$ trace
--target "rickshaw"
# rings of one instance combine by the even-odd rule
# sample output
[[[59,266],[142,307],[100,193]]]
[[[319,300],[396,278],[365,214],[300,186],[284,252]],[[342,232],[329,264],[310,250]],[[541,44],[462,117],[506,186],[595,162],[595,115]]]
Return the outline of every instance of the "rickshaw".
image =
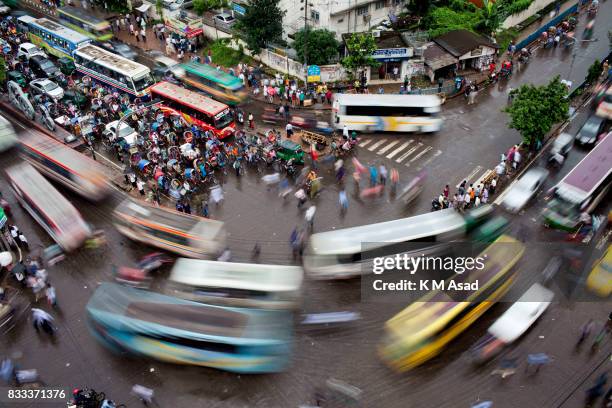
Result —
[[[64,75],[68,76],[72,75],[76,69],[75,65],[73,60],[67,57],[63,57],[57,60],[60,70]]]
[[[28,82],[21,72],[12,70],[14,71],[9,71],[7,74],[7,81],[13,81],[23,88],[25,88]]]
[[[284,140],[278,141],[277,156],[284,161],[288,161],[292,159],[295,163],[300,164],[304,164],[304,153],[300,145],[290,140]]]

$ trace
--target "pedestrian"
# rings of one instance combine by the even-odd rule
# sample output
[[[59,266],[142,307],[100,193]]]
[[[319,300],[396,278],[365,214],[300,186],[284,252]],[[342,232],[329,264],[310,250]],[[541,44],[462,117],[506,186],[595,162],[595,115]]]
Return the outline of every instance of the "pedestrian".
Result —
[[[348,140],[349,138],[349,130],[347,125],[345,124],[344,123],[343,130],[343,139]]]
[[[370,181],[370,187],[375,187],[377,183],[378,179],[378,177],[377,170],[375,166],[371,166],[369,167]]]
[[[135,173],[134,172],[130,172],[128,176],[128,177],[133,188],[137,188],[136,177]]]
[[[382,163],[379,167],[380,180],[380,184],[384,186],[385,184],[386,186],[387,174],[387,170],[386,168]]]
[[[143,43],[146,43],[146,31],[144,27],[142,29],[141,27],[140,34],[142,38]]]
[[[202,206],[202,216],[206,218],[209,218],[209,206],[207,201],[204,201],[203,205]]]
[[[29,250],[29,244],[27,239],[24,234],[20,231],[18,236],[19,242],[19,246],[25,249],[25,250]]]
[[[253,114],[251,113],[250,112],[248,116],[248,120],[249,128],[251,129],[255,129],[254,118]]]
[[[513,169],[516,170],[517,170],[520,165],[521,159],[521,155],[519,151],[519,149],[516,149],[514,153],[513,164]]]
[[[443,189],[443,194],[446,200],[447,199],[448,199],[450,191],[449,185],[447,184],[446,183],[444,190]]]
[[[129,32],[130,36],[134,35],[134,27],[133,23],[130,22],[129,27]]]
[[[297,206],[300,210],[306,201],[307,199],[307,197],[305,191],[302,187],[301,189],[297,190],[295,194],[294,195],[298,201]]]
[[[490,186],[490,190],[489,188],[490,194],[495,194],[495,191],[497,183],[497,178],[493,178],[491,181]]]
[[[464,203],[463,207],[464,209],[468,209],[470,206],[471,198],[470,194],[466,192],[464,195]]]
[[[481,200],[483,204],[487,204],[488,202],[489,194],[489,190],[486,186],[483,188],[482,195],[482,200]]]
[[[51,335],[54,331],[53,322],[53,317],[48,313],[41,309],[37,308],[32,308],[32,313],[33,325],[37,332],[42,328],[44,332]]]
[[[339,203],[341,208],[341,212],[344,214],[348,209],[348,204],[349,206],[347,195],[345,190],[343,188],[339,193]]]
[[[132,387],[132,391],[131,392],[140,399],[142,403],[146,406],[153,403],[154,394],[154,390],[137,384]]]
[[[293,128],[292,124],[288,122],[286,126],[286,130],[287,138],[290,139],[292,138],[293,134]],[[281,107],[282,109],[282,106]]]
[[[138,179],[137,182],[137,187],[139,192],[141,196],[144,196],[145,194],[144,185],[146,184],[140,179]]]
[[[481,200],[479,196],[476,196],[474,200],[474,207],[477,208],[480,206],[481,202]]]
[[[316,211],[316,207],[315,205],[311,205],[306,211],[304,217],[308,228],[309,228],[310,232],[313,232],[314,226],[314,218]]]
[[[176,212],[177,211],[182,213],[183,212],[184,212],[183,204],[179,201],[177,201],[175,205]]]
[[[184,213],[189,214],[191,214],[191,209],[189,201],[186,201],[184,205],[183,204],[183,209]]]
[[[47,285],[45,293],[48,303],[53,307],[57,307],[56,292],[54,287],[49,283],[47,283]]]
[[[239,159],[238,158],[234,161],[233,166],[233,167],[235,171],[236,177],[240,177],[240,167],[241,167]]]

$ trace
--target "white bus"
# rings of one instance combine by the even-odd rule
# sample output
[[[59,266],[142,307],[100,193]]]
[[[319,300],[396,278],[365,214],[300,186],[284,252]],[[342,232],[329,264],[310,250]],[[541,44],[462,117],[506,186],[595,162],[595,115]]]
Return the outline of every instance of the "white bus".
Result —
[[[31,165],[26,162],[6,169],[6,173],[10,184],[19,202],[64,251],[69,251],[79,248],[92,234],[90,227],[82,218],[80,214],[72,204],[63,196]]]
[[[253,264],[199,260],[180,258],[175,264],[171,272],[167,289],[167,294],[189,300],[218,305],[272,309],[290,309],[297,307],[303,278],[303,269],[297,266]]]
[[[0,115],[0,152],[2,152],[10,149],[16,145],[18,141],[17,136],[13,127],[10,123],[4,116]]]
[[[119,90],[125,92],[134,97],[138,97],[142,98],[148,96],[148,88],[153,85],[155,81],[148,67],[115,54],[93,45],[87,45],[74,50],[74,57],[76,68],[82,74],[90,77],[94,80],[99,81]]]
[[[334,120],[336,129],[343,129],[345,125],[351,130],[367,132],[393,131],[400,132],[435,132],[441,130],[442,119],[437,116],[441,108],[441,99],[435,95],[381,95],[359,94],[336,94],[334,105]]]

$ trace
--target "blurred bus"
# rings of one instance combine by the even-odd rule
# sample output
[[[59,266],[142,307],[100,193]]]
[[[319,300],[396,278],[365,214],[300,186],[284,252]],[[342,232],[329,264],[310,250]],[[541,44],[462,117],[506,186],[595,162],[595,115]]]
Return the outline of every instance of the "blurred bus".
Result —
[[[22,157],[35,167],[44,175],[64,185],[89,200],[98,201],[110,193],[110,186],[107,184],[103,166],[96,161],[53,139],[41,133],[31,130],[24,133],[20,139]]]
[[[612,132],[609,132],[553,189],[553,198],[548,204],[543,213],[545,225],[551,226],[555,228],[570,231],[574,231],[580,226],[582,213],[591,213],[606,196],[609,192],[612,181]]]
[[[90,43],[91,39],[84,35],[45,18],[35,18],[28,15],[18,17],[18,25],[21,30],[27,30],[28,36],[31,42],[36,45],[45,50],[50,54],[60,58],[64,57],[73,58],[73,54],[75,50]]]
[[[212,132],[220,139],[228,137],[233,135],[235,128],[234,118],[230,109],[227,105],[209,98],[199,93],[187,89],[169,82],[161,82],[150,88],[151,98],[161,100],[160,109],[167,115],[176,115],[180,116],[190,125],[194,124],[201,128]]]
[[[148,90],[155,82],[153,77],[149,68],[134,61],[129,60],[113,53],[93,45],[89,44],[75,50],[74,57],[76,69],[82,74],[91,77],[92,79],[103,83],[128,94],[132,97],[144,98],[148,97]]]
[[[303,278],[303,269],[297,266],[253,264],[186,259],[182,258],[175,263],[169,278],[167,294],[173,296],[204,303],[243,307],[248,307],[272,309],[289,309],[297,307]]]
[[[237,105],[246,99],[247,94],[244,88],[243,82],[237,77],[216,69],[209,65],[196,62],[187,62],[172,68],[172,74],[188,86],[204,92],[209,95],[214,99],[230,105]]]
[[[293,318],[291,312],[285,311],[240,309],[202,304],[157,293],[111,283],[101,283],[86,306],[89,327],[95,338],[107,347],[119,353],[130,353],[172,363],[205,366],[238,373],[265,373],[282,371],[288,364],[291,348]]]
[[[79,32],[92,39],[103,42],[110,40],[113,36],[110,23],[106,20],[101,19],[79,8],[68,6],[57,8],[57,14],[61,22],[72,29]]]
[[[441,110],[441,99],[435,95],[403,95],[335,94],[334,113],[335,128],[342,129],[346,125],[349,130],[368,132],[392,131],[397,132],[435,132],[441,130],[442,120],[438,115]]]
[[[114,224],[121,233],[134,240],[191,258],[201,258],[214,257],[222,252],[225,247],[226,235],[223,222],[199,217],[160,207],[141,201],[126,199],[114,210]]]
[[[79,248],[92,234],[90,227],[82,218],[80,214],[72,204],[67,200],[31,165],[26,162],[6,169],[9,182],[19,202],[64,251],[69,251]]]
[[[485,267],[451,277],[446,282],[453,280],[459,283],[469,283],[478,282],[478,290],[446,291],[437,290],[429,293],[390,319],[385,325],[385,334],[378,352],[384,361],[398,371],[404,371],[415,367],[436,356],[454,339],[472,324],[510,289],[516,274],[513,267],[523,255],[525,245],[504,234],[479,255],[486,258]]]
[[[8,150],[15,146],[18,142],[17,136],[13,127],[11,124],[4,116],[0,115],[0,153]]]
[[[472,211],[464,218],[453,208],[385,222],[312,234],[304,261],[304,269],[312,278],[325,279],[348,278],[372,272],[371,263],[374,257],[386,256],[405,252],[408,245],[414,244],[414,250],[419,253],[439,253],[451,242],[464,237],[465,233],[484,222],[492,211],[492,206],[483,206]],[[423,243],[432,244],[427,248],[422,248]]]

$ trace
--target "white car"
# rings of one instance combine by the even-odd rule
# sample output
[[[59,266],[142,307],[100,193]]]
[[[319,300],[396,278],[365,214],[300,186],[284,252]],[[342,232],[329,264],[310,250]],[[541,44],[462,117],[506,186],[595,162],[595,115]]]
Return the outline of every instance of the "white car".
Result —
[[[45,52],[34,44],[26,42],[27,43],[20,44],[18,49],[17,58],[24,58],[28,60],[35,55],[39,55],[46,58],[47,56]]]
[[[126,143],[130,146],[134,146],[136,143],[138,137],[138,133],[130,126],[126,123],[122,122],[118,133],[118,137],[124,139]],[[115,134],[119,121],[114,121],[107,124],[103,133],[105,137],[112,141],[115,141]]]
[[[61,100],[64,96],[64,89],[54,82],[48,79],[37,79],[29,82],[30,91],[35,94],[42,95],[46,95],[51,98],[57,100]]]
[[[227,13],[222,13],[215,15],[215,17],[214,17],[216,21],[229,27],[233,25],[236,21],[236,19],[231,15]]]
[[[5,5],[4,3],[0,1],[0,15],[4,15],[9,13],[11,12],[11,8]]]
[[[512,213],[517,213],[524,208],[529,201],[535,196],[544,183],[549,173],[548,171],[542,168],[535,168],[529,170],[509,189],[504,198],[502,204],[506,210]]]

